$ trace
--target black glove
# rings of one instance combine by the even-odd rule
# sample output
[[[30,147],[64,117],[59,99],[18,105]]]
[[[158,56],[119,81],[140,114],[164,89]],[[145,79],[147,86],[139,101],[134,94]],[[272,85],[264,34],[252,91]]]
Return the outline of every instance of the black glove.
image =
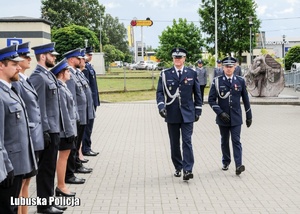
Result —
[[[220,118],[223,122],[228,123],[230,122],[230,117],[227,113],[223,112],[219,115],[220,117]]]
[[[164,108],[160,110],[159,113],[161,117],[166,118],[167,114],[166,109]]]
[[[14,175],[14,170],[10,171],[7,175],[6,179],[1,182],[1,184],[4,188],[8,188],[12,186],[13,185]]]
[[[195,115],[195,122],[197,122],[199,120],[200,116],[199,115]]]
[[[44,147],[47,148],[48,148],[51,142],[51,139],[49,134],[46,130],[43,134],[44,136]]]
[[[249,128],[250,127],[252,123],[252,119],[247,119],[246,122],[247,127]]]
[[[75,136],[73,135],[69,137],[68,136],[67,141],[69,143],[73,143],[75,139]]]

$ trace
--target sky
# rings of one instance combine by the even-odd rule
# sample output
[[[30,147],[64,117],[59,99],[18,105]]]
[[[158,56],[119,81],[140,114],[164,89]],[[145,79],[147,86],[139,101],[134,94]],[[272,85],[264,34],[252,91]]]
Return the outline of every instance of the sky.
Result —
[[[188,21],[192,21],[196,26],[200,27],[199,18],[197,11],[200,6],[201,0],[99,0],[99,3],[105,6],[105,12],[110,14],[111,16],[116,17],[127,27],[132,19],[143,20],[149,18],[153,21],[153,25],[149,27],[143,27],[142,31],[140,27],[134,27],[134,35],[136,41],[141,41],[141,36],[143,30],[143,42],[147,45],[156,48],[159,46],[159,39],[158,37],[167,26],[172,26],[173,19],[184,18]],[[261,31],[265,31],[267,41],[282,41],[282,36],[285,35],[287,41],[291,41],[300,40],[300,16],[299,12],[300,4],[300,0],[255,0],[258,7],[256,12],[258,17],[261,21]],[[23,0],[14,0],[14,4],[9,4],[5,5],[6,9],[1,11],[0,17],[23,16],[38,18],[40,17],[40,13],[41,1],[34,0],[32,1],[26,1],[26,5]]]

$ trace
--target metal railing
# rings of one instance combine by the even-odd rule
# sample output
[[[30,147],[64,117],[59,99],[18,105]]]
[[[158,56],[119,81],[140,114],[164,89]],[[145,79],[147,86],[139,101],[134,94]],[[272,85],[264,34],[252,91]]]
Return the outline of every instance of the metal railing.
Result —
[[[295,72],[291,72],[287,71],[284,75],[285,82],[285,86],[288,87],[293,87],[295,91],[300,91],[300,71]]]

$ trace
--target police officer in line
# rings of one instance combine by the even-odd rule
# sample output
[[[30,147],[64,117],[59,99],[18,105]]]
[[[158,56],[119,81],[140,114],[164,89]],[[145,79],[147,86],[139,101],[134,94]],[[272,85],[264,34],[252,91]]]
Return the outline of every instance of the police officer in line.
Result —
[[[203,62],[201,59],[197,61],[198,65],[197,69],[196,67],[197,76],[200,86],[201,97],[202,101],[202,105],[204,105],[204,90],[206,86],[207,82],[207,71],[205,67],[203,67]]]
[[[65,182],[65,178],[67,162],[71,149],[75,147],[74,142],[77,135],[77,129],[76,122],[77,118],[76,111],[76,106],[72,94],[67,87],[68,86],[64,83],[70,79],[70,72],[68,68],[68,62],[64,59],[58,63],[50,70],[56,77],[58,82],[58,86],[60,98],[60,103],[62,111],[64,116],[62,121],[64,129],[60,133],[60,140],[58,157],[57,164],[57,186],[55,190],[56,196],[74,197],[76,193],[69,190]]]
[[[214,76],[212,77],[216,78],[215,77],[223,75],[223,71],[222,64],[221,60],[217,60],[217,67],[214,68]]]
[[[238,59],[236,59],[235,67],[234,74],[234,75],[238,76],[242,76],[242,73],[240,65],[239,67]]]
[[[95,111],[96,111],[98,106],[100,106],[100,101],[97,82],[96,73],[92,66],[90,62],[91,62],[93,55],[93,48],[91,47],[86,47],[85,51],[87,59],[86,58],[85,68],[83,72],[87,79],[92,92],[93,104]],[[91,137],[93,129],[94,119],[90,119],[89,121],[88,119],[88,123],[85,128],[82,143],[82,151],[83,155],[88,156],[95,156],[99,154],[99,152],[96,152],[92,150],[91,146],[92,144]]]
[[[24,60],[18,56],[16,44],[5,48],[0,49],[0,121],[1,150],[3,151],[3,160],[0,165],[5,166],[5,169],[1,169],[1,174],[0,172],[2,182],[0,184],[0,213],[10,214],[11,213],[18,213],[18,206],[11,204],[11,199],[15,199],[19,197],[20,190],[22,185],[23,175],[37,170],[37,165],[30,134],[28,118],[24,102],[18,94],[16,89],[12,86],[12,82],[20,80],[18,74],[21,68],[17,63]],[[7,177],[3,180],[3,176],[7,173]]]
[[[63,116],[61,112],[61,108],[59,102],[59,95],[57,79],[48,69],[55,65],[55,61],[58,54],[54,48],[56,43],[52,42],[50,43],[32,47],[34,51],[37,62],[37,66],[29,78],[29,80],[33,85],[37,92],[41,114],[45,149],[40,153],[38,173],[36,177],[37,185],[37,196],[41,198],[48,198],[54,196],[54,183],[55,177],[58,148],[60,141],[59,133],[63,129],[61,121]],[[53,206],[48,203],[47,205],[38,205],[37,208],[38,213],[62,213],[67,207]]]
[[[83,138],[87,125],[88,127],[88,123],[90,120],[94,120],[95,116],[95,111],[93,102],[92,93],[88,80],[84,74],[83,71],[85,68],[86,55],[85,54],[85,49],[81,49],[81,56],[80,61],[79,68],[77,68],[77,73],[80,80],[83,86],[84,91],[86,96],[87,102],[87,124],[85,127],[82,138],[81,146],[79,150],[79,157],[81,162],[84,163],[86,159],[83,158],[82,151],[82,146]],[[97,155],[99,154],[94,153]]]
[[[74,173],[76,172],[81,173],[91,173],[93,169],[84,167],[82,163],[79,158],[79,151],[83,135],[84,129],[87,123],[87,100],[86,95],[84,91],[83,85],[79,76],[77,68],[80,68],[81,49],[79,48],[67,52],[63,55],[66,59],[68,63],[71,75],[70,80],[66,81],[67,87],[71,92],[76,105],[77,115],[78,120],[77,121],[77,136],[75,140],[75,148],[71,150],[68,161],[65,182],[72,184],[81,184],[85,183],[85,179],[77,178]]]
[[[26,70],[30,68],[31,57],[30,55],[29,42],[27,42],[22,44],[18,45],[18,49],[17,51],[19,56],[24,60],[19,62],[19,65],[21,68],[19,75],[19,81],[13,82],[12,84],[16,89],[23,100],[26,106],[27,113],[28,115],[29,125],[32,141],[36,157],[38,162],[39,153],[44,149],[44,145],[43,130],[41,120],[41,114],[39,105],[38,100],[38,95],[35,89],[29,80],[25,73]],[[30,173],[25,175],[24,174],[20,196],[20,197],[29,198],[29,186],[31,178],[38,172],[34,171]],[[20,212],[18,213],[28,213],[28,206],[19,206]]]
[[[183,180],[188,180],[193,178],[193,173],[192,173],[194,162],[194,158],[192,144],[193,122],[198,121],[202,111],[202,103],[200,91],[200,86],[197,77],[197,73],[193,70],[183,65],[186,58],[187,51],[182,48],[174,48],[171,52],[174,66],[161,72],[157,88],[156,99],[160,115],[164,118],[167,123],[171,149],[171,157],[175,170],[174,177],[181,177],[181,172],[183,169]],[[180,131],[182,134],[181,138],[182,140],[182,144],[183,158],[181,154],[180,141]]]
[[[222,60],[223,65],[224,75],[214,78],[212,85],[210,89],[208,101],[211,107],[216,114],[216,122],[219,127],[221,138],[222,162],[222,170],[227,171],[232,160],[231,159],[229,141],[230,136],[231,136],[234,158],[236,170],[236,175],[240,175],[244,170],[245,172],[245,167],[242,162],[242,146],[240,140],[241,129],[242,121],[242,113],[240,101],[241,97],[243,102],[246,114],[246,123],[247,127],[250,127],[252,122],[252,116],[248,94],[245,82],[243,78],[239,76],[234,75],[234,71],[236,59],[232,57],[227,57]]]

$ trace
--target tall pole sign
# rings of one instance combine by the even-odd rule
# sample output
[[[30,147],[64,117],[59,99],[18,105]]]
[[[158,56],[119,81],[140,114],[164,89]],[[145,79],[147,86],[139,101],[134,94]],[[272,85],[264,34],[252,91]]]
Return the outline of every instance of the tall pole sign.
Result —
[[[143,39],[143,28],[141,27],[146,26],[148,26],[149,27],[153,25],[153,21],[151,20],[149,19],[151,18],[146,18],[146,20],[141,20],[133,19],[130,23],[132,27],[140,26],[141,28],[141,48],[142,56],[142,60],[144,60],[144,54]],[[138,51],[138,47],[136,47],[136,52]],[[135,61],[137,61],[136,58]]]

